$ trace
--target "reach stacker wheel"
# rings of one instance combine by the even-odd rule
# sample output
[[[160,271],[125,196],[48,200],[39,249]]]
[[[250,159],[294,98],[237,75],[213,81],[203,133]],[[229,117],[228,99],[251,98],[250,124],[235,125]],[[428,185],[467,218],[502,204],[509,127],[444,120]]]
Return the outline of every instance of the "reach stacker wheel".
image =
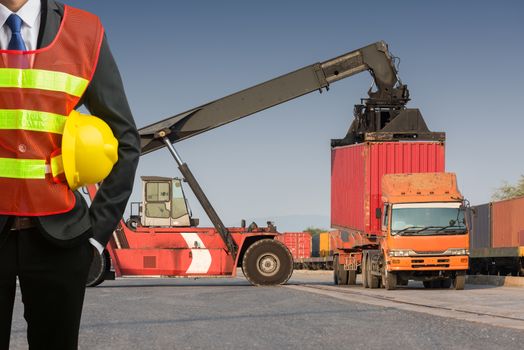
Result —
[[[254,285],[277,285],[286,283],[292,275],[293,269],[293,259],[291,254],[286,246],[280,242],[273,239],[262,239],[249,246],[244,255],[242,262],[242,269],[247,280]]]
[[[95,250],[93,248],[93,257],[87,279],[86,284],[87,287],[94,287],[104,282],[106,273],[108,269],[110,262],[110,258],[105,250],[101,255]]]

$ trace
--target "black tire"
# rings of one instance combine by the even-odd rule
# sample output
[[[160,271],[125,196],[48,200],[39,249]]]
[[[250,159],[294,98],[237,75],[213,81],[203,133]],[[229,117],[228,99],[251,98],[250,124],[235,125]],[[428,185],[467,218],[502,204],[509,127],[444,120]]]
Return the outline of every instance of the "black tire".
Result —
[[[367,268],[368,273],[367,278],[369,286],[369,288],[374,289],[379,288],[380,284],[380,281],[378,277],[372,274],[372,270],[371,257],[372,256],[368,255],[368,263],[367,261],[368,270]]]
[[[397,274],[393,272],[387,271],[387,270],[384,266],[382,277],[382,282],[386,290],[392,290],[396,289],[397,283]]]
[[[349,271],[345,270],[343,265],[340,265],[339,263],[338,270],[338,275],[339,285],[346,285],[348,284],[349,276]]]
[[[338,262],[339,256],[337,255],[335,255],[333,259],[333,280],[335,285],[339,285],[338,273],[339,267],[340,269]]]
[[[87,287],[94,287],[101,284],[105,279],[106,271],[108,271],[110,264],[110,259],[105,250],[101,255],[93,248],[93,257],[87,279],[86,284]]]
[[[434,281],[423,281],[423,284],[424,288],[429,289],[429,288],[433,288],[433,284],[432,282]]]
[[[362,283],[364,288],[369,288],[368,277],[367,257],[367,254],[366,254],[363,256],[361,268],[362,279]]]
[[[357,273],[355,270],[352,270],[348,271],[348,285],[356,285]]]
[[[444,289],[449,289],[451,287],[452,283],[452,282],[451,278],[447,278],[440,281],[440,287]]]
[[[457,274],[453,279],[453,288],[456,290],[463,290],[465,286],[465,275],[463,274]]]
[[[247,280],[254,285],[278,285],[286,283],[293,273],[293,258],[287,247],[282,243],[273,239],[263,239],[257,241],[247,248],[242,261],[242,269]]]
[[[345,271],[343,267],[341,268],[339,268],[339,284],[342,285],[348,285],[349,275],[348,271],[346,269]]]

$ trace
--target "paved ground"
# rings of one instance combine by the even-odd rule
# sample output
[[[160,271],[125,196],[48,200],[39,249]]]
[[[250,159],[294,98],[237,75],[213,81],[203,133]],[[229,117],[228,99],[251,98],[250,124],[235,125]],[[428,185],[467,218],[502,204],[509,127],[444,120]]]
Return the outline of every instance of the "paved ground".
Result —
[[[295,272],[289,287],[250,287],[243,278],[227,279],[119,279],[88,290],[81,330],[81,349],[283,349],[381,349],[396,346],[406,349],[433,349],[448,348],[471,349],[522,349],[524,342],[524,289],[516,288],[481,286],[467,286],[465,291],[441,290],[425,290],[416,282],[398,291],[366,290],[356,286],[343,288],[331,286],[331,275],[319,272]],[[18,296],[12,333],[12,349],[25,349],[25,323],[22,317],[22,307]]]

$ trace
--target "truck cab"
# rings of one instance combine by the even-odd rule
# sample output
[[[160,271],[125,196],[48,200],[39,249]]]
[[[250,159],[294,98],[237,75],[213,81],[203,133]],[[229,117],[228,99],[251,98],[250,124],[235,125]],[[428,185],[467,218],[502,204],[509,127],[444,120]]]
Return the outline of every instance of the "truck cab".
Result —
[[[382,254],[382,280],[386,288],[404,284],[410,279],[423,281],[425,288],[443,287],[448,289],[452,284],[457,289],[464,289],[465,273],[468,268],[469,231],[466,224],[464,200],[457,187],[455,173],[420,173],[418,174],[387,174],[382,177],[382,198],[384,205],[383,210],[376,210],[382,219],[382,237],[380,246]]]

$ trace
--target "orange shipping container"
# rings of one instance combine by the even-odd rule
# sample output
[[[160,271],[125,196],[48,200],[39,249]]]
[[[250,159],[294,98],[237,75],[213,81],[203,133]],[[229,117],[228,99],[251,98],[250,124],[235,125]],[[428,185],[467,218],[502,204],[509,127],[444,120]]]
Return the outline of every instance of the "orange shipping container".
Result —
[[[509,247],[524,246],[524,197],[520,197],[518,198],[492,203],[492,247],[495,248]]]

